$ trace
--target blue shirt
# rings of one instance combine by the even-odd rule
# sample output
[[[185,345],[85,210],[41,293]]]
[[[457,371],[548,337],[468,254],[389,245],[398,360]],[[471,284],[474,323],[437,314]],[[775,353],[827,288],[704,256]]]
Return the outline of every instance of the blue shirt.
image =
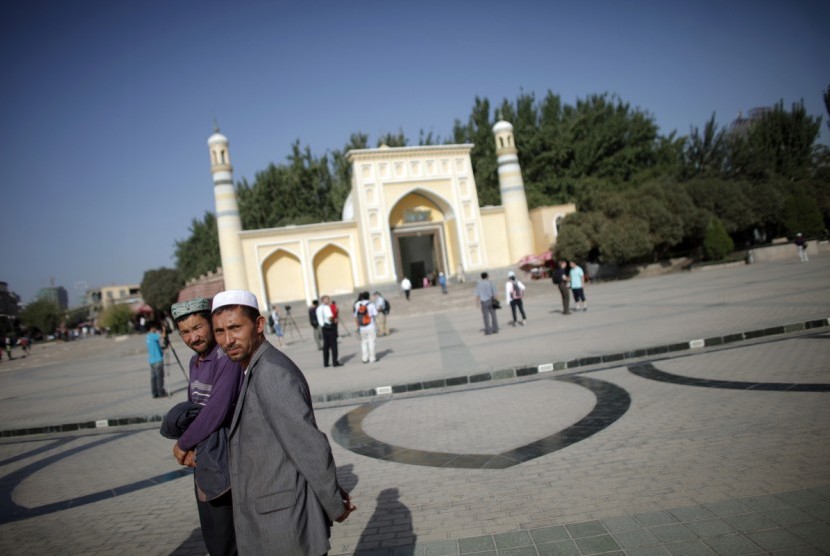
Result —
[[[148,360],[150,365],[152,365],[163,361],[163,355],[160,343],[160,337],[158,333],[152,332],[147,334],[145,339],[149,355]]]
[[[576,266],[570,269],[570,285],[572,289],[583,288],[583,279],[584,273],[580,266]]]

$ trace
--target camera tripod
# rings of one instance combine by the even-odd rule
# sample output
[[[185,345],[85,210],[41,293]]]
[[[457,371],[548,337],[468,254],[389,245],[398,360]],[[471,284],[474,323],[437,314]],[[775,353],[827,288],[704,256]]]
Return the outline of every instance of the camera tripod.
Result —
[[[296,322],[291,314],[291,307],[286,304],[285,309],[286,332],[290,333],[293,339],[294,331],[298,335],[301,341],[304,341],[302,334]]]

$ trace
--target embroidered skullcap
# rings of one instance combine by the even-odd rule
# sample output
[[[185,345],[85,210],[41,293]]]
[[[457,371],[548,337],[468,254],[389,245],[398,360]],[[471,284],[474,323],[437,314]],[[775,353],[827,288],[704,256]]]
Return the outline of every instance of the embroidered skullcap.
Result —
[[[218,293],[213,299],[213,304],[212,311],[214,312],[218,309],[224,306],[235,305],[239,305],[248,306],[258,310],[259,308],[255,295],[249,291],[243,290],[228,290]]]
[[[186,301],[173,304],[171,307],[171,313],[174,319],[176,319],[191,314],[211,310],[211,303],[209,299],[201,297],[199,297]]]

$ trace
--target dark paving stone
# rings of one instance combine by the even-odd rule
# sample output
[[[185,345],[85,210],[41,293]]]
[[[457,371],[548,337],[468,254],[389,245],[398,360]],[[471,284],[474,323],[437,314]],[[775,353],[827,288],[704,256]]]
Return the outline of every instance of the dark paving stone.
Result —
[[[603,524],[609,532],[613,533],[638,529],[642,527],[640,523],[630,516],[621,516],[619,517],[609,518],[601,520]]]
[[[810,545],[826,552],[830,554],[830,524],[818,522],[813,523],[796,525],[788,528],[790,532],[804,540]]]
[[[459,555],[457,542],[454,540],[449,540],[445,541],[435,541],[419,544],[419,547],[423,548],[424,556],[455,556]]]
[[[725,516],[722,519],[737,531],[743,533],[765,530],[774,529],[778,527],[776,523],[768,519],[761,514],[752,514]]]
[[[700,540],[695,540],[667,545],[665,548],[674,556],[711,556],[716,553]]]
[[[649,546],[660,544],[657,538],[646,529],[642,528],[633,530],[612,533],[614,537],[620,545],[625,549]]]
[[[806,545],[807,543],[802,539],[791,533],[785,529],[776,529],[774,530],[762,531],[747,533],[746,537],[763,549],[767,551],[771,551],[792,548]]]
[[[705,507],[711,511],[717,516],[722,516],[743,514],[751,512],[751,509],[747,506],[736,500],[727,500],[718,502],[704,504]]]
[[[539,556],[580,556],[580,552],[579,549],[574,542],[569,540],[560,542],[548,543],[541,544],[536,546]]]
[[[599,554],[606,553],[620,549],[620,547],[611,535],[603,535],[576,539],[575,541],[580,550],[583,555]]]
[[[564,526],[552,526],[550,527],[528,530],[535,544],[540,544],[567,540],[571,539],[568,533]]]
[[[685,526],[695,535],[700,538],[704,538],[736,533],[735,529],[726,522],[719,519],[708,519],[685,523]]]
[[[496,547],[491,535],[477,537],[458,539],[458,544],[461,555],[474,552],[480,552],[488,550],[494,550]]]
[[[691,531],[680,524],[672,524],[670,525],[659,526],[649,528],[649,531],[659,540],[664,543],[668,543],[695,540],[697,536]]]
[[[773,510],[762,512],[762,514],[780,526],[788,526],[812,522],[816,521],[817,518],[798,508],[785,508],[783,509]]]
[[[703,506],[697,505],[699,506],[691,506],[666,510],[679,521],[683,522],[700,520],[714,517],[714,514],[709,510]]]
[[[676,523],[676,519],[668,512],[664,511],[656,511],[652,512],[648,512],[636,514],[633,516],[643,525],[649,527]]]
[[[577,539],[580,538],[607,534],[607,531],[599,521],[590,521],[586,522],[583,522],[565,525],[567,530],[573,538]]]
[[[500,550],[503,548],[519,547],[524,546],[529,546],[533,544],[532,540],[527,531],[517,531],[508,533],[494,534],[493,536],[496,547]]]
[[[717,554],[725,556],[738,556],[746,554],[755,554],[761,552],[760,548],[745,537],[741,535],[726,535],[728,536],[715,537],[708,539],[702,541],[713,550]]]

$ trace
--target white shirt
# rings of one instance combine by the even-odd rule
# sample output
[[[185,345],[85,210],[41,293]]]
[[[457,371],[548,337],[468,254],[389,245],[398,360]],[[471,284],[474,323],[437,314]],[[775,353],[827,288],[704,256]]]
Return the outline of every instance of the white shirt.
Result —
[[[401,283],[401,286],[403,290],[411,290],[412,288],[411,282],[408,278],[404,278]]]
[[[378,313],[375,304],[364,300],[356,303],[354,309],[354,316],[357,320],[358,316],[358,308],[362,305],[367,305],[367,311],[371,318],[371,323],[367,325],[360,325],[360,331],[367,331],[371,330],[375,328],[375,320]]]
[[[505,290],[505,298],[508,302],[514,298],[511,295],[513,290],[514,284],[513,280],[508,279],[506,283]],[[523,283],[517,279],[515,282],[516,287],[518,287],[519,291],[524,292],[525,288]]]
[[[324,305],[322,304],[317,307],[316,312],[318,322],[320,326],[329,325],[333,325],[333,314],[329,305]]]

